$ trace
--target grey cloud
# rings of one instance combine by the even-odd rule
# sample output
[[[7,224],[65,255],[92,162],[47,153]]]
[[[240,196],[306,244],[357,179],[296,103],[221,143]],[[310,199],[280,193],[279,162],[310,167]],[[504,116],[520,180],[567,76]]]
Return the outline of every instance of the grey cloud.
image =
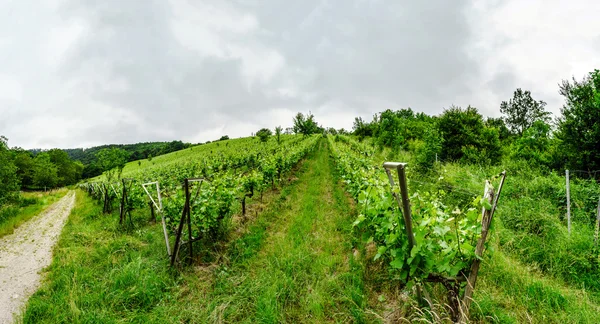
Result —
[[[257,17],[261,28],[256,39],[242,43],[250,46],[257,41],[282,54],[287,65],[268,82],[249,87],[243,82],[240,59],[201,57],[178,42],[168,24],[173,15],[171,8],[162,1],[117,1],[87,2],[71,1],[62,11],[64,17],[81,17],[89,24],[90,29],[67,60],[61,71],[66,80],[77,79],[95,101],[138,115],[149,125],[171,129],[184,138],[192,136],[199,127],[215,127],[213,115],[222,115],[225,120],[259,122],[266,111],[285,108],[327,114],[323,105],[333,101],[341,101],[350,108],[351,112],[370,114],[389,107],[375,107],[373,103],[382,98],[388,102],[434,112],[450,100],[453,93],[470,91],[465,79],[477,72],[477,65],[468,59],[464,49],[469,40],[469,30],[462,11],[465,3],[449,3],[441,1],[434,3],[357,2],[353,3],[320,1],[294,2],[248,2],[228,3],[234,7],[249,11]],[[121,130],[119,124],[105,125],[114,140],[122,137],[154,139],[152,134],[138,134],[143,128],[128,128],[127,132]],[[277,89],[290,80],[298,94],[288,97],[278,94]],[[101,134],[90,128],[90,136]]]
[[[14,79],[23,90],[22,101],[9,99],[0,92],[0,133],[16,140],[13,145],[29,146],[56,145],[64,147],[106,143],[180,139],[191,141],[213,140],[221,131],[233,136],[245,136],[260,127],[289,126],[293,113],[311,111],[323,122],[339,127],[351,127],[353,117],[358,115],[369,118],[376,112],[389,108],[409,107],[432,114],[441,113],[443,106],[472,104],[487,114],[497,114],[499,102],[508,99],[516,87],[531,87],[537,76],[523,72],[529,65],[526,57],[512,56],[500,51],[519,43],[519,33],[504,34],[503,29],[513,26],[503,10],[506,1],[487,2],[481,12],[471,1],[311,0],[301,1],[251,0],[172,0],[88,1],[64,0],[58,10],[47,3],[36,8],[44,13],[36,16],[25,1],[15,0],[9,6],[18,7],[11,19],[0,22],[0,56],[7,64],[0,68],[0,81]],[[78,40],[61,50],[58,67],[44,61],[44,42],[54,25],[64,22],[82,22],[85,27]],[[37,118],[35,122],[21,124],[36,128],[47,115],[69,127],[66,134],[21,127],[20,121]],[[546,81],[531,89],[535,98],[549,101],[549,105],[558,105],[555,87],[549,88]],[[19,20],[27,21],[12,33],[7,31]],[[496,21],[490,20],[497,9],[503,17]]]

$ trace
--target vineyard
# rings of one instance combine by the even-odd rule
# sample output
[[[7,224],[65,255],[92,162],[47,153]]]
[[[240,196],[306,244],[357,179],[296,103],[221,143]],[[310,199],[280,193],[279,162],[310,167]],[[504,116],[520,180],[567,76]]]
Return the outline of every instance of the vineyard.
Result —
[[[162,218],[168,252],[170,256],[169,235],[177,235],[176,247],[178,246],[183,224],[182,215],[189,217],[188,244],[200,239],[211,241],[218,241],[226,232],[234,212],[241,211],[243,217],[246,213],[246,199],[258,195],[284,181],[283,177],[304,157],[314,149],[319,137],[285,136],[281,142],[262,143],[249,138],[236,141],[225,141],[212,146],[202,147],[181,152],[172,153],[156,159],[152,165],[144,169],[124,168],[122,181],[111,183],[100,177],[96,181],[80,184],[93,198],[103,201],[104,212],[111,212],[114,201],[119,201],[119,224],[126,224],[129,214],[129,225],[133,225],[131,219],[131,211],[150,206],[152,216],[155,210]]]
[[[299,135],[263,142],[255,137],[217,142],[126,165],[119,181],[99,177],[82,184],[77,205],[62,241],[48,284],[30,300],[24,322],[82,321],[215,322],[242,322],[252,319],[263,322],[391,322],[404,320],[430,322],[591,322],[599,312],[600,290],[596,282],[598,253],[594,239],[595,182],[575,178],[571,181],[572,231],[566,231],[564,178],[557,174],[537,175],[518,165],[483,166],[439,161],[427,170],[419,167],[412,152],[379,147],[370,140],[344,135]],[[54,305],[74,304],[77,308],[63,309]],[[83,278],[85,283],[71,281],[72,277]]]

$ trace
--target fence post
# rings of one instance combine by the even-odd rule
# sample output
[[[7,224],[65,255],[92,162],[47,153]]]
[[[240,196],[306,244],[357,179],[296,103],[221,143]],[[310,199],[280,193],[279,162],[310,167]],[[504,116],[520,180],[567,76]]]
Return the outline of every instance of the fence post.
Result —
[[[121,179],[123,188],[122,187],[122,192],[120,208],[120,213],[119,224],[122,224],[123,222],[124,214],[125,198],[126,192],[125,183],[125,179]]]
[[[484,192],[484,199],[487,199],[491,206],[490,210],[483,208],[482,213],[482,227],[481,236],[477,243],[475,251],[475,258],[472,263],[463,298],[461,317],[461,323],[466,323],[468,319],[470,305],[472,301],[472,297],[475,287],[486,241],[488,233],[497,205],[502,190],[506,175],[506,171],[503,171],[501,180],[499,184],[498,190],[495,194],[490,182],[486,181]]]
[[[409,254],[415,244],[413,232],[412,227],[412,219],[407,187],[406,175],[404,167],[406,166],[406,163],[389,162],[385,162],[383,165],[387,174],[390,184],[392,188],[392,193],[396,200],[398,204],[403,210],[403,216],[405,224],[408,239],[409,247]],[[397,170],[402,201],[400,199],[395,191],[393,191],[395,184],[392,176],[390,170],[395,169]]]
[[[184,179],[184,190],[186,194],[186,198],[182,214],[179,225],[177,230],[174,248],[171,255],[171,266],[173,266],[178,255],[179,250],[180,246],[183,227],[186,221],[186,217],[189,217],[189,209],[188,211],[189,203],[189,198],[188,179]]]
[[[571,232],[571,220],[570,201],[570,185],[569,174],[569,170],[566,170],[566,185],[567,205],[567,218],[568,232],[569,236]]]
[[[595,242],[596,248],[598,245],[598,239],[600,228],[600,199],[599,197],[597,208],[597,214],[595,232]]]
[[[189,255],[190,257],[189,264],[192,264],[193,256],[193,245],[192,236],[191,217],[190,198],[189,187],[189,183],[188,179],[185,179],[185,192],[186,200],[187,218],[188,233],[189,251]]]

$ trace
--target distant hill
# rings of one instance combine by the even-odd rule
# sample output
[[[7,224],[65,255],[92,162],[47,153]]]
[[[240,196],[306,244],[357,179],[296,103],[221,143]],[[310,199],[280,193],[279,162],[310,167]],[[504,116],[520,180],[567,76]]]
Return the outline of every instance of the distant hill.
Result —
[[[101,174],[101,170],[96,165],[96,153],[103,149],[110,148],[120,148],[130,153],[129,161],[134,161],[153,157],[181,150],[194,145],[180,141],[173,141],[171,142],[148,142],[132,144],[113,144],[98,146],[88,148],[62,149],[68,154],[71,159],[84,163],[83,178],[93,177]],[[35,155],[43,150],[39,149],[28,150]]]

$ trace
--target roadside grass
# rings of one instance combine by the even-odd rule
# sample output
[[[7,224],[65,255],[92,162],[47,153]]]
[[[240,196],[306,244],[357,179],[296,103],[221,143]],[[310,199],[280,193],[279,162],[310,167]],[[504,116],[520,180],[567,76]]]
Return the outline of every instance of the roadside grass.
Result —
[[[19,201],[9,205],[0,208],[0,237],[13,233],[16,228],[33,217],[37,215],[64,196],[65,196],[68,191],[65,187],[47,192],[21,192],[20,194]]]
[[[245,322],[278,323],[315,322],[374,322],[366,310],[362,265],[352,255],[351,225],[354,213],[334,175],[326,142],[321,140],[319,149],[306,159],[296,173],[297,179],[279,191],[265,195],[263,203],[253,202],[249,210],[254,213],[239,229],[235,229],[221,250],[205,251],[211,263],[199,263],[194,266],[174,270],[169,267],[160,225],[150,224],[127,230],[120,228],[116,215],[102,215],[100,206],[78,190],[76,204],[55,249],[54,258],[40,290],[31,297],[23,316],[24,323],[112,323],[127,322],[168,323]],[[134,212],[134,224],[148,224],[144,211]]]

